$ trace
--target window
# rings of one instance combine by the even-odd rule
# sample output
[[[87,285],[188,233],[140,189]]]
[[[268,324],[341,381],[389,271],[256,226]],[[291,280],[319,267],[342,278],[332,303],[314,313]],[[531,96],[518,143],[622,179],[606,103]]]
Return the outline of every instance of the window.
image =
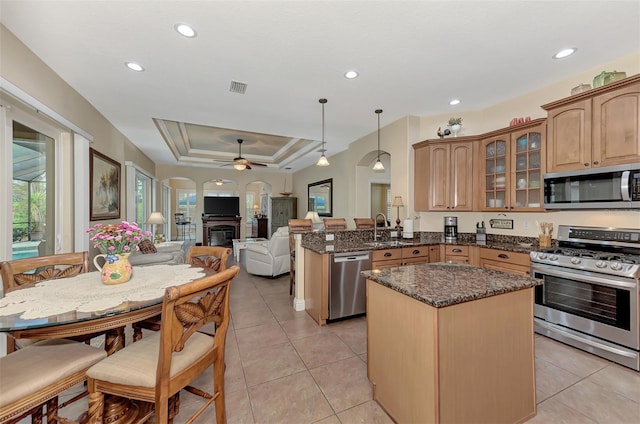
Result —
[[[245,225],[248,226],[252,225],[252,221],[251,220],[254,214],[254,193],[252,192],[247,192],[245,197],[246,201],[245,206],[245,212],[246,220]]]
[[[185,219],[193,217],[195,215],[196,199],[196,192],[192,189],[177,189],[176,194],[178,206],[176,212],[179,213],[183,213]]]
[[[145,223],[151,212],[153,196],[152,189],[152,179],[147,175],[136,169],[135,178],[135,222],[142,226]]]

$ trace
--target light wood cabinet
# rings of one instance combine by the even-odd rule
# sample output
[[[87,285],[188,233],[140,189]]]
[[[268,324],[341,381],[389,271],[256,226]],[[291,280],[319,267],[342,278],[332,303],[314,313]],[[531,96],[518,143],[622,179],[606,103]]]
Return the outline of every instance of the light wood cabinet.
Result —
[[[429,262],[432,263],[436,262],[440,262],[440,246],[438,245],[431,245],[428,247],[429,253]]]
[[[465,136],[464,140],[453,141],[450,139],[444,140],[428,140],[414,145],[415,155],[414,193],[416,210],[425,211],[445,211],[449,210],[464,211],[474,211],[476,184],[474,155],[477,149],[477,139]]]
[[[548,113],[547,173],[640,162],[640,76],[634,76],[542,106]]]
[[[372,260],[372,269],[380,269],[384,268],[402,266],[402,248],[391,248],[389,249],[377,250],[373,250],[371,254]]]
[[[484,268],[507,272],[527,277],[530,276],[530,259],[529,254],[524,253],[499,250],[497,249],[481,248],[479,254],[479,265]]]
[[[328,318],[328,293],[330,265],[330,254],[320,254],[305,248],[304,253],[304,285],[305,307],[306,312],[320,325],[325,325]]]
[[[457,245],[442,245],[441,252],[445,262],[454,262],[469,263],[469,246]]]
[[[545,170],[546,119],[539,119],[511,128],[507,128],[491,133],[480,142],[481,160],[481,199],[480,204],[482,210],[541,210],[542,202],[542,176]]]
[[[409,247],[402,247],[402,265],[414,265],[426,263],[430,263],[430,253],[429,246],[417,246]]]
[[[297,197],[271,197],[272,204],[271,229],[271,235],[280,227],[287,227],[289,219],[297,219]]]

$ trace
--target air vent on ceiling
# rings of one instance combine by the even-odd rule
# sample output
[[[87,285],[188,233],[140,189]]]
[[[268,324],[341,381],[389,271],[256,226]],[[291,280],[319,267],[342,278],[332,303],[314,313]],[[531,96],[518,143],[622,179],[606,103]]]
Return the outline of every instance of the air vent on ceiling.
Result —
[[[247,84],[242,82],[234,81],[232,80],[231,82],[229,91],[234,93],[245,94],[246,88],[247,88]]]

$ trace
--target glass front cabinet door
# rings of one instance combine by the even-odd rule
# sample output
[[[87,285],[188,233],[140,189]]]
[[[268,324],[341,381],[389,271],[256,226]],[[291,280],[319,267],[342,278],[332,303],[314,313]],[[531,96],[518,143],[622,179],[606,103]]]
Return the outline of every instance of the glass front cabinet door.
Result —
[[[483,167],[483,174],[482,183],[484,184],[483,197],[481,204],[483,210],[542,210],[542,176],[544,172],[545,144],[545,122],[542,118],[512,131],[495,135],[482,141]]]

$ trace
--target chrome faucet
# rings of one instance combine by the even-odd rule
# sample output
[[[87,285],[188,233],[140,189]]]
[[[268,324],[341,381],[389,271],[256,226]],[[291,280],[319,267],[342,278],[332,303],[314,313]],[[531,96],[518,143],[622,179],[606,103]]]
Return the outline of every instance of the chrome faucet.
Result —
[[[384,220],[384,228],[388,228],[387,225],[387,220],[386,216],[382,213],[379,213],[375,216],[374,221],[374,241],[377,241],[377,220],[379,216],[382,216]]]

